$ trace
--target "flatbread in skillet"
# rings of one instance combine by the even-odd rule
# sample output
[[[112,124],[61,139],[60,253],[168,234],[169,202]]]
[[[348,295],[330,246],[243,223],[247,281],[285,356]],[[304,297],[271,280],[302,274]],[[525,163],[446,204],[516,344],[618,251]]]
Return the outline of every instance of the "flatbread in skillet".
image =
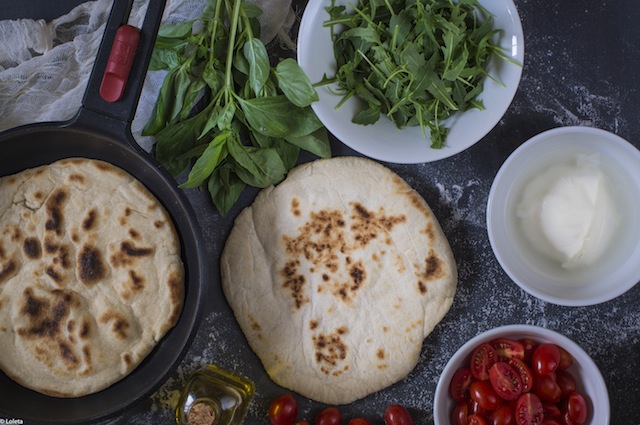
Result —
[[[179,240],[169,216],[157,199],[138,181],[121,169],[102,161],[74,158],[0,178],[0,369],[19,384],[45,394],[61,397],[77,397],[102,390],[130,373],[148,354],[178,319],[183,306],[184,276]]]
[[[456,264],[446,237],[426,201],[394,172],[373,161],[351,156],[310,162],[295,168],[280,185],[262,190],[252,205],[242,211],[236,219],[221,256],[221,274],[224,293],[248,341],[274,382],[314,400],[330,404],[346,404],[389,386],[406,376],[417,364],[424,340],[451,307],[457,284]]]

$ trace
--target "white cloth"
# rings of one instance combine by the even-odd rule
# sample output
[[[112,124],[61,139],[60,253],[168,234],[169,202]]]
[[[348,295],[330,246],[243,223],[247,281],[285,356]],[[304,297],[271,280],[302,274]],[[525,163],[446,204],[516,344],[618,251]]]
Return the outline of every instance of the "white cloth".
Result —
[[[81,4],[65,15],[50,22],[28,19],[0,21],[0,79],[0,131],[26,124],[37,122],[63,121],[72,118],[80,107],[87,83],[111,7],[112,0],[95,0]],[[139,135],[150,116],[166,72],[156,71],[147,74],[136,114],[131,127],[134,137],[145,150],[150,151],[154,139]],[[291,27],[291,0],[256,0],[256,4],[262,5],[264,12],[261,22],[263,41],[268,42],[266,36],[273,38],[279,33],[283,24],[285,34]],[[172,23],[199,18],[207,0],[167,0],[162,23]],[[140,26],[143,20],[147,2],[143,0],[135,0],[129,21],[131,25]],[[269,28],[263,27],[263,22],[268,22]],[[281,10],[290,10],[284,15]],[[278,29],[272,29],[273,25],[278,25]]]

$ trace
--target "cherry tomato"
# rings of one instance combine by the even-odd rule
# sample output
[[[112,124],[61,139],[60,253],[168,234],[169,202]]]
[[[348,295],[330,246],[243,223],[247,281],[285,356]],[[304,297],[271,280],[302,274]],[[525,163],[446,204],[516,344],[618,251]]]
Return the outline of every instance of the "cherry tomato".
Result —
[[[519,372],[512,366],[505,362],[499,361],[492,366],[489,372],[491,385],[497,394],[504,400],[516,400],[522,392],[522,381]]]
[[[587,415],[587,406],[586,401],[582,395],[575,391],[574,391],[569,394],[565,403],[565,422],[567,422],[566,417],[572,421],[567,423],[571,425],[582,425],[586,421]]]
[[[545,418],[541,425],[564,425],[560,422],[561,421],[554,418]]]
[[[543,343],[538,346],[533,353],[531,361],[533,370],[539,375],[547,375],[557,369],[560,361],[560,351],[557,345],[550,343]]]
[[[385,425],[412,425],[414,424],[412,416],[408,410],[403,406],[395,404],[397,405],[389,405],[385,411],[384,417]]]
[[[348,425],[373,425],[372,422],[367,419],[363,418],[354,418],[349,421]]]
[[[569,368],[573,363],[573,358],[570,353],[569,353],[563,348],[559,346],[558,347],[560,354],[560,358],[558,366],[558,369],[564,370]]]
[[[530,363],[532,355],[538,345],[538,342],[530,338],[523,338],[525,339],[520,339],[519,342],[524,345],[523,346],[525,350],[525,356],[524,360],[526,363]]]
[[[496,392],[490,382],[486,381],[474,381],[470,386],[470,395],[473,400],[477,402],[480,407],[489,410],[494,410],[502,404],[502,400]]]
[[[520,342],[509,338],[497,338],[490,343],[496,352],[498,359],[505,361],[510,358],[517,358],[524,361],[525,355],[525,349],[524,345]]]
[[[528,392],[532,389],[534,377],[529,367],[525,362],[518,359],[513,358],[509,359],[507,363],[513,367],[519,373],[522,383],[522,393]]]
[[[542,401],[554,403],[558,403],[562,398],[562,393],[561,389],[556,382],[556,374],[554,372],[547,375],[540,375],[535,378],[532,390]]]
[[[464,401],[457,404],[453,411],[451,420],[453,425],[468,425],[468,404]]]
[[[339,411],[336,407],[328,407],[321,411],[316,418],[315,425],[341,425],[342,421],[341,415]]]
[[[468,417],[468,425],[488,425],[485,419],[481,416],[476,415],[472,415]]]
[[[488,343],[482,343],[472,351],[470,368],[473,375],[476,379],[484,381],[489,380],[489,369],[497,360],[497,355],[492,346]]]
[[[543,402],[543,410],[545,419],[555,419],[560,420],[562,419],[562,415],[560,409],[556,404],[545,402]]]
[[[270,422],[274,425],[291,425],[295,421],[298,411],[297,401],[292,394],[284,394],[273,400],[269,408],[268,414]]]
[[[516,408],[515,412],[516,416],[516,425],[541,425],[544,418],[542,403],[538,396],[532,393],[527,393],[520,396],[516,403]]]
[[[303,420],[296,421],[295,424],[296,425],[310,425],[310,423],[305,419],[301,419]]]
[[[469,415],[473,414],[484,417],[488,416],[489,410],[480,406],[476,401],[469,397],[467,401],[469,406],[468,411]]]
[[[469,368],[462,368],[457,370],[452,379],[450,385],[450,390],[451,394],[456,401],[462,401],[465,397],[469,386],[474,378]]]
[[[565,398],[572,392],[576,390],[576,382],[575,378],[571,374],[571,373],[565,370],[556,370],[556,384],[560,387],[563,399]]]
[[[515,416],[514,410],[507,405],[503,405],[499,407],[488,416],[488,425],[516,425]]]

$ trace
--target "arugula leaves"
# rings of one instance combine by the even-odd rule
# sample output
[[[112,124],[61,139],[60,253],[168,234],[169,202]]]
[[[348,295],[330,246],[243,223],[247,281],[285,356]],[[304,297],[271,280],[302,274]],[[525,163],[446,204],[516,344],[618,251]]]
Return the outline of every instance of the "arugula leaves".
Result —
[[[491,54],[514,63],[492,40],[500,30],[493,29],[493,17],[475,0],[362,0],[348,13],[345,6],[340,6],[333,0],[331,6],[326,8],[330,18],[323,25],[331,29],[337,68],[335,76],[330,78],[325,75],[319,85],[337,82],[339,87],[338,94],[344,96],[338,107],[354,95],[364,100],[366,106],[351,119],[354,123],[366,125],[376,123],[381,115],[387,115],[399,129],[406,126],[420,126],[424,136],[429,129],[432,149],[444,148],[448,129],[441,122],[454,113],[472,108],[484,109],[483,103],[476,97],[482,92],[484,78],[489,76],[486,69]]]
[[[151,116],[143,131],[143,135],[156,135],[155,157],[175,177],[189,169],[187,181],[179,186],[183,188],[206,187],[217,210],[222,214],[228,212],[247,185],[263,188],[280,182],[296,163],[301,148],[324,158],[332,156],[327,132],[309,105],[319,99],[315,89],[295,60],[287,57],[272,68],[266,47],[258,37],[260,27],[257,18],[262,12],[258,7],[243,0],[208,0],[200,19],[160,27],[149,70],[168,70]],[[193,110],[199,98],[205,99],[206,106],[197,112]]]

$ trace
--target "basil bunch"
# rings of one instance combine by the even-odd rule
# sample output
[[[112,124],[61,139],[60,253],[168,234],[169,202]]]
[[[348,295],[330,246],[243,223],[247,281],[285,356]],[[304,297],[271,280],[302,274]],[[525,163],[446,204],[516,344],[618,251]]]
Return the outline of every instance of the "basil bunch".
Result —
[[[352,118],[353,123],[366,125],[376,123],[382,114],[387,115],[399,128],[419,125],[426,138],[426,127],[430,130],[431,148],[443,148],[448,129],[441,122],[454,113],[472,108],[485,109],[477,96],[483,91],[483,78],[488,75],[486,68],[491,53],[511,61],[491,40],[499,30],[493,29],[493,17],[474,0],[360,0],[353,12],[346,13],[346,6],[339,6],[332,0],[331,6],[326,8],[330,17],[323,25],[331,28],[337,67],[336,77],[329,78],[325,75],[319,85],[337,81],[343,98],[338,106],[354,95],[365,101],[366,106]],[[338,34],[336,26],[343,28]]]
[[[256,5],[239,0],[209,0],[200,19],[160,27],[149,70],[168,70],[149,121],[143,131],[143,135],[155,135],[155,157],[172,175],[177,176],[190,168],[187,181],[179,187],[192,188],[206,185],[215,207],[223,215],[233,206],[246,185],[262,188],[280,182],[296,163],[301,148],[321,157],[331,156],[327,132],[310,107],[311,103],[318,100],[317,94],[305,73],[293,59],[287,57],[272,68],[266,47],[258,38],[260,27],[257,18],[262,12]],[[204,91],[206,106],[193,115],[194,105]]]

